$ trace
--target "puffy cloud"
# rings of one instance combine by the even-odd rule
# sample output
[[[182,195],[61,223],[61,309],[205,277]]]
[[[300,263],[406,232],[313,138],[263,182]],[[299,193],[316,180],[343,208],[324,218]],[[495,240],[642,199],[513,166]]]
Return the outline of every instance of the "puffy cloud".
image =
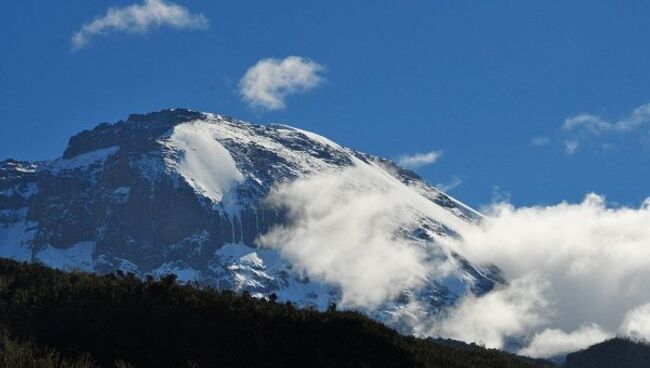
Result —
[[[415,168],[424,166],[432,164],[436,162],[442,155],[442,151],[432,151],[424,153],[418,153],[410,155],[403,155],[399,156],[397,161],[398,165],[408,168]]]
[[[613,336],[596,324],[588,324],[581,326],[575,330],[568,333],[558,329],[546,329],[534,335],[529,345],[525,348],[518,351],[518,354],[535,358],[550,358],[563,355],[572,352],[584,349]]]
[[[173,3],[169,3],[162,0],[145,0],[143,4],[135,4],[119,8],[109,8],[105,15],[83,25],[81,29],[73,35],[71,41],[74,48],[79,49],[85,47],[94,36],[116,31],[134,33],[145,33],[152,29],[167,26],[178,29],[189,28],[200,29],[207,28],[209,23],[207,17],[202,14],[193,14],[183,7]]]
[[[628,310],[650,301],[650,291],[645,284],[650,274],[650,199],[639,208],[612,208],[607,206],[604,198],[591,193],[580,204],[563,203],[555,205],[517,208],[507,203],[497,204],[488,209],[486,219],[481,226],[464,231],[459,246],[463,253],[475,262],[497,264],[509,279],[518,279],[533,274],[548,283],[549,319],[547,327],[567,331],[576,330],[573,335],[582,337],[584,341],[594,342],[598,336],[595,329],[579,329],[579,326],[595,324],[602,326],[602,331],[616,331]],[[644,334],[644,317],[649,308],[644,307],[628,313],[621,329],[624,333],[640,336]],[[522,351],[542,354],[542,344],[552,332],[533,337],[531,349]],[[540,333],[533,328],[528,334]],[[591,340],[585,337],[590,332]],[[531,295],[538,296],[534,290]]]
[[[323,79],[320,74],[326,67],[311,60],[296,56],[290,56],[284,59],[269,58],[258,61],[255,65],[249,68],[239,83],[239,92],[245,102],[256,108],[260,108],[268,110],[279,110],[285,108],[285,99],[289,95],[310,90],[322,83]]]
[[[568,130],[583,128],[590,132],[597,134],[605,132],[609,132],[616,131],[621,132],[634,130],[650,122],[650,103],[639,106],[626,116],[616,121],[610,121],[594,114],[583,113],[567,118],[563,125],[563,129]]]
[[[620,332],[628,336],[641,339],[650,340],[650,302],[630,310],[626,315],[620,328]]]

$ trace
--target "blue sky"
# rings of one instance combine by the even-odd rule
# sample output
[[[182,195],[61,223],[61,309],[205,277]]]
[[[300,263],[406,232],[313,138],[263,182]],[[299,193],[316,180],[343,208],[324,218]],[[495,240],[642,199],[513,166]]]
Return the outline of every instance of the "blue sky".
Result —
[[[320,133],[346,146],[389,158],[435,152],[435,162],[414,169],[431,183],[459,183],[450,193],[474,207],[489,203],[496,195],[521,205],[581,200],[587,192],[599,192],[615,203],[639,205],[650,192],[650,107],[650,50],[648,46],[650,4],[646,1],[398,1],[351,2],[167,0],[166,5],[181,7],[194,23],[183,25],[164,24],[134,32],[104,27],[105,35],[86,30],[87,42],[76,49],[71,37],[85,25],[106,15],[110,6],[122,9],[142,1],[84,1],[46,2],[25,0],[5,3],[0,19],[0,158],[49,159],[60,156],[70,136],[104,121],[114,122],[134,112],[145,112],[168,107],[185,107],[224,114],[260,123],[285,123]],[[266,58],[284,59],[294,55],[319,66],[314,82],[285,98],[283,108],[254,107],[240,96],[239,82],[250,68]]]

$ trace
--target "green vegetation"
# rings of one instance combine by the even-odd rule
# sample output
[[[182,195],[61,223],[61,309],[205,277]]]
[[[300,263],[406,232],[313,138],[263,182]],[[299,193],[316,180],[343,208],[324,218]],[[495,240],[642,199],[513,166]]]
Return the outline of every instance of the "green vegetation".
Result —
[[[290,304],[256,299],[249,296],[179,285],[172,276],[156,281],[151,278],[141,280],[130,274],[97,275],[56,271],[37,265],[0,259],[0,365],[7,367],[345,367],[372,367],[523,368],[540,366],[502,352],[474,347],[470,349],[456,349],[429,339],[419,339],[404,336],[355,312],[337,311],[333,308],[325,312],[296,308]]]

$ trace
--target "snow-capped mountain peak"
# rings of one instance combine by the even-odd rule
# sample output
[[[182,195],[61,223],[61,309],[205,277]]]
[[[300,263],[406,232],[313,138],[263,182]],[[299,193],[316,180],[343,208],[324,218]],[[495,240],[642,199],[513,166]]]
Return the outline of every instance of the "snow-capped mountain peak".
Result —
[[[313,277],[278,248],[261,248],[259,239],[279,225],[288,226],[292,209],[267,200],[270,193],[280,185],[308,179],[326,173],[346,172],[352,186],[370,185],[388,190],[399,188],[400,197],[407,200],[397,236],[416,247],[421,247],[432,260],[442,258],[454,269],[445,273],[428,272],[416,290],[407,290],[366,311],[377,319],[389,322],[402,307],[415,300],[430,313],[435,313],[467,293],[482,294],[501,281],[497,269],[472,264],[443,240],[457,236],[458,227],[473,226],[482,219],[478,213],[422,181],[417,175],[386,160],[343,147],[317,134],[282,125],[255,125],[221,115],[180,109],[171,109],[147,114],[137,114],[114,124],[104,123],[72,137],[62,157],[48,162],[29,162],[10,160],[0,162],[0,256],[43,263],[54,267],[104,273],[121,270],[139,275],[175,273],[180,281],[250,292],[259,296],[275,294],[282,300],[323,308],[342,299],[342,286],[324,278]],[[364,174],[357,174],[349,168],[359,169]]]

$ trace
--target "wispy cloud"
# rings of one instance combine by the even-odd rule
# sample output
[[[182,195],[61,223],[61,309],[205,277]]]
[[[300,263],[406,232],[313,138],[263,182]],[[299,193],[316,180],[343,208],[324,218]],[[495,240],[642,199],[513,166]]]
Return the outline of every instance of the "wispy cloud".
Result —
[[[449,181],[436,184],[435,187],[440,190],[444,192],[449,192],[456,188],[457,187],[462,184],[463,180],[461,177],[457,176],[453,176]]]
[[[424,153],[419,153],[408,155],[402,155],[398,157],[397,161],[398,165],[408,168],[416,168],[432,164],[442,157],[442,151],[432,151]]]
[[[567,155],[572,155],[576,152],[579,147],[579,142],[576,140],[568,140],[566,141],[565,142],[565,151]]]
[[[497,203],[507,203],[511,202],[512,196],[513,195],[509,192],[496,185],[492,186],[491,199],[492,204]],[[484,207],[486,208],[482,208],[482,210],[489,211],[489,207]]]
[[[297,56],[290,56],[284,59],[269,58],[258,61],[255,65],[249,68],[239,83],[239,92],[244,101],[253,107],[268,110],[279,110],[285,108],[285,98],[290,95],[311,90],[323,82],[321,73],[325,70],[324,66],[308,59]]]
[[[536,137],[531,140],[531,144],[536,147],[542,147],[548,145],[550,142],[550,138],[545,136],[539,136],[541,137]]]
[[[626,116],[618,120],[612,121],[597,115],[587,113],[583,113],[566,118],[562,127],[566,130],[583,129],[595,134],[599,134],[605,132],[619,132],[632,131],[646,124],[650,123],[650,103],[646,103],[636,108]]]
[[[208,27],[209,21],[205,15],[198,13],[192,13],[182,6],[162,0],[145,0],[143,4],[135,4],[124,7],[109,8],[104,16],[95,19],[83,25],[71,38],[72,45],[75,50],[87,46],[93,37],[113,32],[144,33],[163,26],[180,29],[203,29]]]
[[[562,149],[569,157],[579,150],[594,150],[609,154],[615,146],[611,141],[623,141],[628,140],[628,144],[633,144],[633,140],[637,139],[640,145],[646,146],[650,135],[650,103],[645,103],[622,115],[617,119],[608,118],[598,114],[584,112],[567,117],[556,132],[550,135],[541,135],[531,139],[530,144],[535,147],[552,147],[556,149]],[[635,131],[639,134],[628,134]]]

